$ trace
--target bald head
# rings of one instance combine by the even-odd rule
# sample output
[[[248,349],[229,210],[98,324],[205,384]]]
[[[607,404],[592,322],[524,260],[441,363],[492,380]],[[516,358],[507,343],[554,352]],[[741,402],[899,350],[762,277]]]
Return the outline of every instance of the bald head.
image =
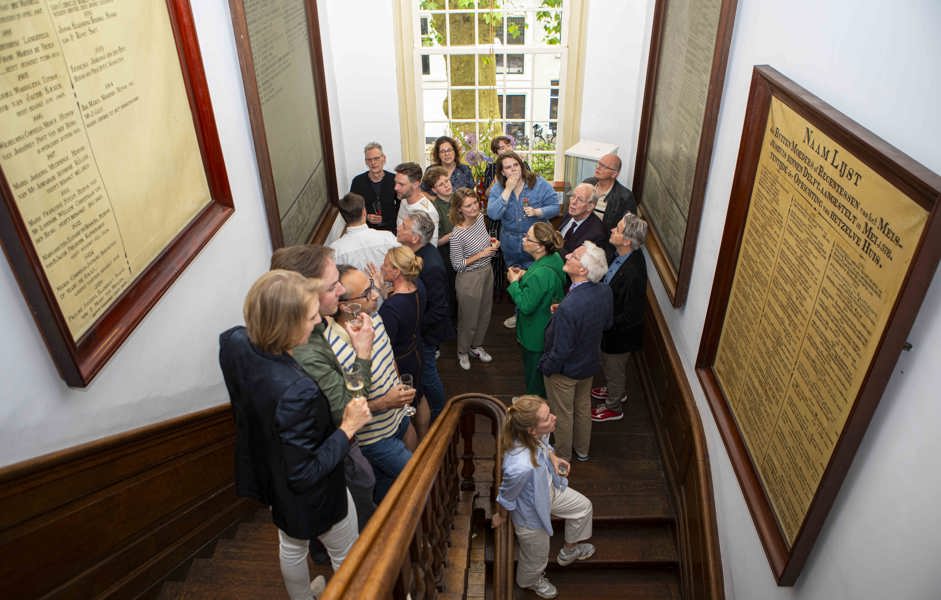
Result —
[[[615,153],[610,153],[602,156],[599,160],[594,172],[594,176],[600,181],[611,181],[615,179],[619,173],[622,165],[620,158]]]

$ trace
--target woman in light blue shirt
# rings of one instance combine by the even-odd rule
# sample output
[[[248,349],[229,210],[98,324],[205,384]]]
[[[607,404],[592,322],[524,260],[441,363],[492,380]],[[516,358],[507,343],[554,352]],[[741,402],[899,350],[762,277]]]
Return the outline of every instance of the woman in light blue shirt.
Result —
[[[556,419],[543,399],[533,395],[520,396],[509,408],[501,439],[503,458],[502,480],[497,498],[497,503],[509,512],[518,539],[519,555],[516,576],[517,586],[531,590],[541,598],[551,599],[558,595],[556,588],[542,575],[548,563],[550,537],[553,533],[551,519],[552,515],[565,519],[564,545],[557,556],[559,566],[566,566],[576,561],[590,558],[595,552],[594,546],[586,541],[591,537],[593,508],[590,500],[580,493],[568,487],[567,477],[570,467],[568,461],[557,457],[548,442],[548,435],[555,430]],[[500,527],[505,521],[499,510],[493,517],[493,527]]]

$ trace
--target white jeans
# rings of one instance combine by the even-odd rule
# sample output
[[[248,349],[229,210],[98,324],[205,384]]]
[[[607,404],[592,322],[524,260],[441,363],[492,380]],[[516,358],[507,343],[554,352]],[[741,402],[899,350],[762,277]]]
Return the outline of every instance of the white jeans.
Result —
[[[290,600],[313,600],[313,595],[310,588],[310,576],[307,560],[309,540],[292,538],[279,529],[279,555],[281,572]],[[350,491],[346,490],[348,509],[346,517],[334,524],[332,528],[318,537],[325,547],[331,560],[333,571],[337,570],[347,555],[351,547],[358,537],[357,515]]]
[[[560,492],[550,484],[550,509],[551,515],[565,519],[565,534],[564,539],[566,543],[575,543],[589,539],[592,535],[592,526],[593,506],[589,499],[570,487]],[[550,542],[549,534],[544,529],[529,529],[515,526],[518,544],[518,561],[516,575],[516,584],[524,589],[535,585],[547,566]]]

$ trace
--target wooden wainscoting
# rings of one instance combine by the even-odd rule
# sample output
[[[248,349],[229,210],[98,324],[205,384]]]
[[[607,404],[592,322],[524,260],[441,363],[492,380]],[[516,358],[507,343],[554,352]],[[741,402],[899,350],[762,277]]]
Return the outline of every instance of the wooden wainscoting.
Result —
[[[669,330],[652,290],[648,286],[647,295],[649,308],[646,317],[643,351],[637,355],[639,373],[650,408],[677,517],[677,544],[680,553],[682,597],[688,600],[720,600],[725,598],[709,461],[699,413]]]
[[[0,598],[134,598],[150,590],[173,570],[232,525],[258,509],[259,504],[236,498],[233,477],[234,425],[228,405],[223,405],[23,462],[0,470]]]

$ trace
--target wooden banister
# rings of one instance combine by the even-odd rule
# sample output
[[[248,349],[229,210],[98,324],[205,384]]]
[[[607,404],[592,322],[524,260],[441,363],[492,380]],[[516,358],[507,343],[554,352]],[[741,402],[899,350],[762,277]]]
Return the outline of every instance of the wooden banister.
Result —
[[[450,400],[363,531],[339,570],[333,576],[321,600],[336,600],[352,598],[367,600],[389,598],[418,600],[435,597],[443,574],[449,533],[461,489],[474,484],[470,441],[474,432],[474,415],[483,415],[491,420],[491,431],[499,432],[506,415],[505,405],[494,397],[480,394],[463,394]],[[514,544],[511,526],[495,529],[493,581],[494,599],[509,600],[513,592],[512,567]],[[490,498],[495,498],[503,465],[498,445],[494,457],[494,486]]]

